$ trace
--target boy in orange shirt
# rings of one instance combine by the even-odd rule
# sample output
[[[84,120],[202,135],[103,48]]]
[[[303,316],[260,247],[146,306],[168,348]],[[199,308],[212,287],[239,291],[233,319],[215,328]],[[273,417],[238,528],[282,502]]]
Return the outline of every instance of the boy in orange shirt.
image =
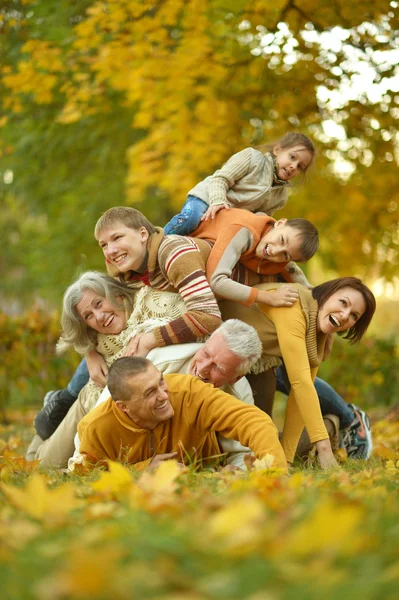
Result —
[[[210,240],[214,245],[207,262],[206,273],[212,290],[217,296],[239,302],[248,307],[258,302],[276,306],[291,306],[298,297],[298,292],[289,286],[283,286],[274,293],[250,287],[261,281],[265,281],[264,277],[242,279],[242,275],[237,267],[239,263],[258,276],[270,276],[269,281],[276,280],[276,275],[281,273],[286,281],[302,283],[295,272],[284,270],[291,261],[303,262],[310,259],[318,249],[319,242],[317,229],[306,219],[281,219],[277,221],[266,215],[257,215],[241,209],[222,210],[212,219],[204,221],[193,233],[193,237]],[[301,277],[302,272],[298,269]]]

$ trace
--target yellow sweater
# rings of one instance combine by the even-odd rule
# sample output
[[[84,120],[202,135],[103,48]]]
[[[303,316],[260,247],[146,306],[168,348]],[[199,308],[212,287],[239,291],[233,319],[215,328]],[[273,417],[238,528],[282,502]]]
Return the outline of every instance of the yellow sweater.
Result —
[[[312,443],[329,438],[324,424],[319,401],[313,382],[323,358],[326,335],[317,330],[318,306],[310,291],[298,284],[291,284],[300,293],[300,300],[290,307],[274,307],[263,304],[258,305],[263,315],[256,309],[251,309],[232,302],[224,305],[222,311],[224,320],[231,318],[241,319],[256,328],[262,342],[263,348],[262,362],[269,368],[276,366],[283,360],[291,384],[281,442],[288,462],[293,461],[301,432],[305,426]],[[279,284],[263,284],[256,287],[267,290],[278,289]]]
[[[286,462],[283,450],[278,440],[278,432],[270,417],[254,406],[248,405],[190,375],[171,374],[165,376],[174,413],[172,418],[157,425],[154,430],[142,429],[133,422],[127,414],[119,409],[111,398],[87,414],[79,424],[78,430],[81,441],[80,450],[90,462],[96,462],[106,459],[119,460],[133,464],[140,469],[146,468],[154,455],[177,451],[182,456],[180,448],[184,448],[183,456],[192,459],[206,459],[221,453],[216,438],[216,431],[225,437],[235,439],[252,450],[258,459],[267,454],[272,454],[275,458],[274,466],[286,469]]]

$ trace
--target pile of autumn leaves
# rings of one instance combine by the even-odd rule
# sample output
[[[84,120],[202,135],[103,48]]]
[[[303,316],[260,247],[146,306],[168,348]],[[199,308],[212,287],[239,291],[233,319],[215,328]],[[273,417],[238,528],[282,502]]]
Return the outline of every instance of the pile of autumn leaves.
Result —
[[[21,456],[22,443],[19,437],[3,435],[0,478],[0,573],[3,599],[61,600],[71,598],[200,600],[227,599],[266,600],[328,598],[395,599],[399,588],[399,427],[398,410],[374,425],[375,450],[369,462],[349,461],[342,457],[342,468],[327,474],[314,469],[296,468],[289,477],[274,469],[269,459],[257,462],[249,473],[196,473],[189,469],[182,472],[174,461],[165,462],[154,472],[136,473],[117,463],[109,463],[109,469],[67,476],[56,472],[44,474],[35,463],[27,463]]]

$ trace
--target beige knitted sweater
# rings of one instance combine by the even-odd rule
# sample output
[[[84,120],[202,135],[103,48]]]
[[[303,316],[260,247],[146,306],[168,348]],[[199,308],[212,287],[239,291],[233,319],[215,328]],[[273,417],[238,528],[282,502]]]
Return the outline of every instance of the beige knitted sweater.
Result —
[[[98,353],[102,355],[108,367],[117,359],[122,356],[129,341],[137,334],[150,332],[155,328],[166,324],[184,314],[187,310],[185,303],[179,294],[158,291],[146,286],[139,290],[135,298],[134,308],[127,322],[127,327],[120,333],[116,335],[98,334],[96,349]],[[94,406],[102,390],[90,378],[88,383],[84,386],[79,395],[83,405],[88,412]]]
[[[270,152],[263,153],[253,148],[246,148],[232,156],[219,170],[196,185],[188,194],[198,197],[209,205],[218,205],[226,203],[231,207],[247,209],[252,212],[261,211],[271,215],[286,204],[288,198],[287,189],[289,183],[275,184],[273,180],[274,166],[273,158]]]

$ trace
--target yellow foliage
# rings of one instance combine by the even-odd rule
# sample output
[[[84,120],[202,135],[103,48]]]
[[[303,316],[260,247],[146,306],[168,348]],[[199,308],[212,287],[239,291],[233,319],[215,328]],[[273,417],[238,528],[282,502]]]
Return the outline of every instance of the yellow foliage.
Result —
[[[360,528],[365,517],[363,508],[355,504],[339,504],[332,500],[326,499],[317,505],[305,520],[298,525],[290,532],[280,548],[280,552],[286,556],[288,552],[300,556],[310,556],[325,553],[331,554],[352,555],[361,550],[369,541],[367,534]]]
[[[232,501],[228,505],[223,507],[219,510],[209,519],[208,528],[208,533],[214,543],[219,544],[228,551],[236,555],[242,555],[247,553],[255,548],[264,535],[264,531],[262,527],[265,522],[265,511],[262,502],[253,495],[248,495]]]
[[[66,597],[71,598],[92,598],[102,596],[117,598],[117,591],[122,571],[118,563],[123,554],[122,550],[112,545],[107,545],[102,547],[82,548],[77,544],[70,549],[65,566],[61,566],[57,574],[43,580],[37,588],[37,595],[44,600],[61,600]]]
[[[59,523],[65,521],[69,513],[79,505],[79,502],[75,496],[75,488],[71,483],[67,483],[60,486],[53,490],[49,489],[46,483],[46,478],[38,474],[33,474],[23,489],[3,483],[1,484],[1,488],[14,506],[31,516],[46,523]]]
[[[102,472],[99,480],[91,484],[92,489],[100,493],[113,495],[118,497],[128,492],[132,485],[132,481],[130,472],[118,462],[112,461],[108,461],[108,472]]]
[[[153,472],[146,471],[142,474],[137,483],[138,490],[132,490],[131,500],[135,505],[142,496],[143,491],[146,495],[146,504],[151,507],[156,507],[169,502],[173,499],[177,488],[177,479],[181,473],[181,469],[176,460],[168,460],[162,462],[158,468]]]
[[[41,464],[39,460],[28,461],[24,457],[16,455],[14,452],[6,448],[1,452],[0,463],[0,473],[2,473],[3,469],[6,468],[8,472],[24,472],[29,473],[37,469],[38,465]]]

